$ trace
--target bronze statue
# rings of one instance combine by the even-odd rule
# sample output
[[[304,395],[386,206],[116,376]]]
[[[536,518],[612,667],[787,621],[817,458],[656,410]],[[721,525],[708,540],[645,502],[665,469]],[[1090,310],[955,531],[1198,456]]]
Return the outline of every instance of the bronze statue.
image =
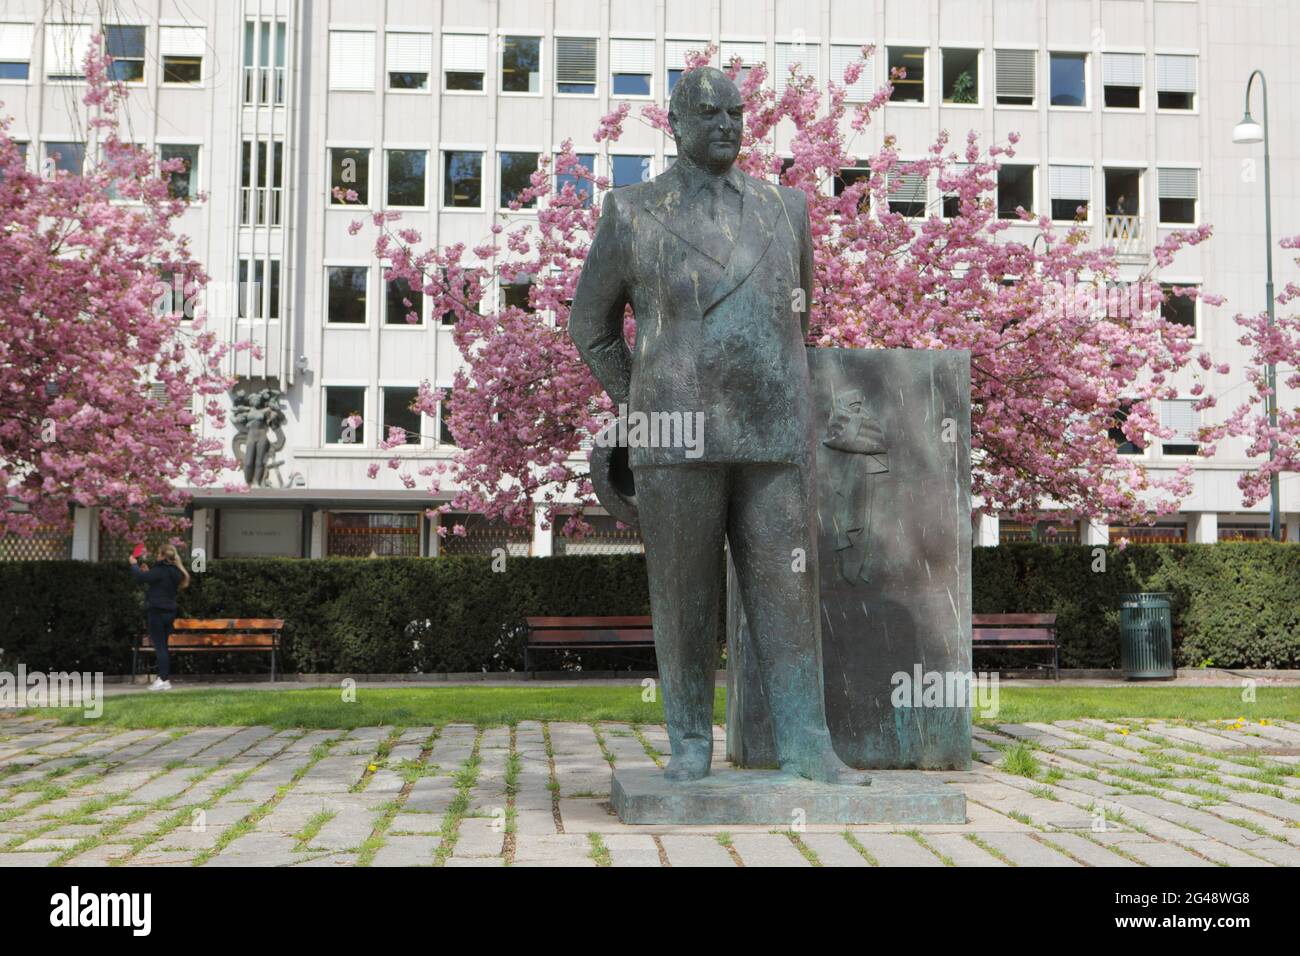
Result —
[[[278,390],[267,388],[248,393],[242,387],[232,393],[233,414],[231,419],[237,431],[232,447],[235,457],[242,462],[245,481],[250,489],[267,485],[270,470],[279,468],[281,464],[274,456],[285,447],[286,439],[283,429],[285,415],[280,406],[281,395]]]
[[[663,422],[700,421],[702,448],[669,442],[627,442],[627,475],[615,454],[604,458],[619,474],[599,477],[612,513],[624,513],[634,503],[646,550],[654,631],[672,756],[665,775],[672,780],[697,780],[709,774],[725,546],[729,546],[754,644],[781,768],[787,773],[818,781],[863,784],[869,780],[836,756],[825,719],[820,640],[813,408],[805,343],[813,278],[812,240],[805,194],[748,176],[735,167],[743,125],[743,103],[735,84],[716,68],[688,72],[672,91],[669,118],[679,152],[673,168],[649,181],[608,193],[568,320],[570,333],[584,359],[616,405]],[[623,337],[623,319],[630,304],[638,321],[634,354]]]

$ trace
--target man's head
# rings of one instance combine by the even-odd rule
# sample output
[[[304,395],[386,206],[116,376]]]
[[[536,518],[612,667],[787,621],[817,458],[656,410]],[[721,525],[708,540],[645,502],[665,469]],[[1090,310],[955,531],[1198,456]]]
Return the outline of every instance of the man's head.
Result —
[[[719,70],[709,66],[687,72],[674,87],[669,103],[669,121],[677,144],[679,156],[686,156],[697,165],[716,172],[725,172],[738,156],[743,125],[743,102],[735,83]]]

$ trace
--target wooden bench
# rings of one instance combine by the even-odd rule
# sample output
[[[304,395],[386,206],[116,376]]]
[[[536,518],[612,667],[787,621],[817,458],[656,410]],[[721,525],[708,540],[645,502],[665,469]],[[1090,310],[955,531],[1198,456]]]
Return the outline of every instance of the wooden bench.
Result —
[[[168,644],[169,653],[186,652],[212,653],[269,652],[271,659],[271,681],[275,681],[277,674],[277,661],[280,644],[280,634],[284,624],[283,619],[176,619]],[[147,634],[133,650],[132,677],[138,674],[139,654],[155,652]]]
[[[600,650],[654,648],[651,620],[650,616],[627,616],[619,617],[527,617],[529,633],[525,647],[525,672],[532,672],[530,652],[534,650]]]
[[[1051,650],[1053,655],[1053,675],[1055,680],[1059,680],[1059,649],[1056,630],[1056,614],[979,614],[972,617],[973,631],[972,650]]]

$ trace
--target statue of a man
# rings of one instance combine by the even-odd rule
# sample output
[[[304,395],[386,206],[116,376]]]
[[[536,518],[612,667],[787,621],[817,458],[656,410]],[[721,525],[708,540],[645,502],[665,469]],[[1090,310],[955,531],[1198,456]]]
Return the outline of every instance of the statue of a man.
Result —
[[[726,543],[732,554],[783,771],[817,781],[864,784],[868,776],[845,765],[833,750],[824,706],[819,625],[813,411],[805,343],[813,278],[813,256],[806,195],[750,177],[735,167],[743,126],[743,103],[735,84],[716,68],[700,68],[684,75],[671,95],[669,117],[679,155],[672,169],[648,182],[609,192],[575,295],[568,327],[579,351],[616,405],[626,405],[629,416],[677,416],[702,425],[702,443],[628,442],[636,505],[647,557],[654,633],[672,756],[665,775],[674,780],[702,779],[711,769],[715,672]],[[630,303],[637,321],[635,355],[623,339],[624,312]]]

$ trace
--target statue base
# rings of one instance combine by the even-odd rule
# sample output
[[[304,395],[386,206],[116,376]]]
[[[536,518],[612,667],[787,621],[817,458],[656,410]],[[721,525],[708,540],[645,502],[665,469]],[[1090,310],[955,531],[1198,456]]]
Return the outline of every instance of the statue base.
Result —
[[[699,781],[669,782],[658,767],[614,770],[611,785],[611,804],[624,824],[689,825],[789,825],[793,823],[846,825],[865,824],[965,824],[966,799],[962,792],[937,780],[935,774],[912,771],[875,771],[868,786],[843,786],[800,780],[775,771],[719,769]]]

